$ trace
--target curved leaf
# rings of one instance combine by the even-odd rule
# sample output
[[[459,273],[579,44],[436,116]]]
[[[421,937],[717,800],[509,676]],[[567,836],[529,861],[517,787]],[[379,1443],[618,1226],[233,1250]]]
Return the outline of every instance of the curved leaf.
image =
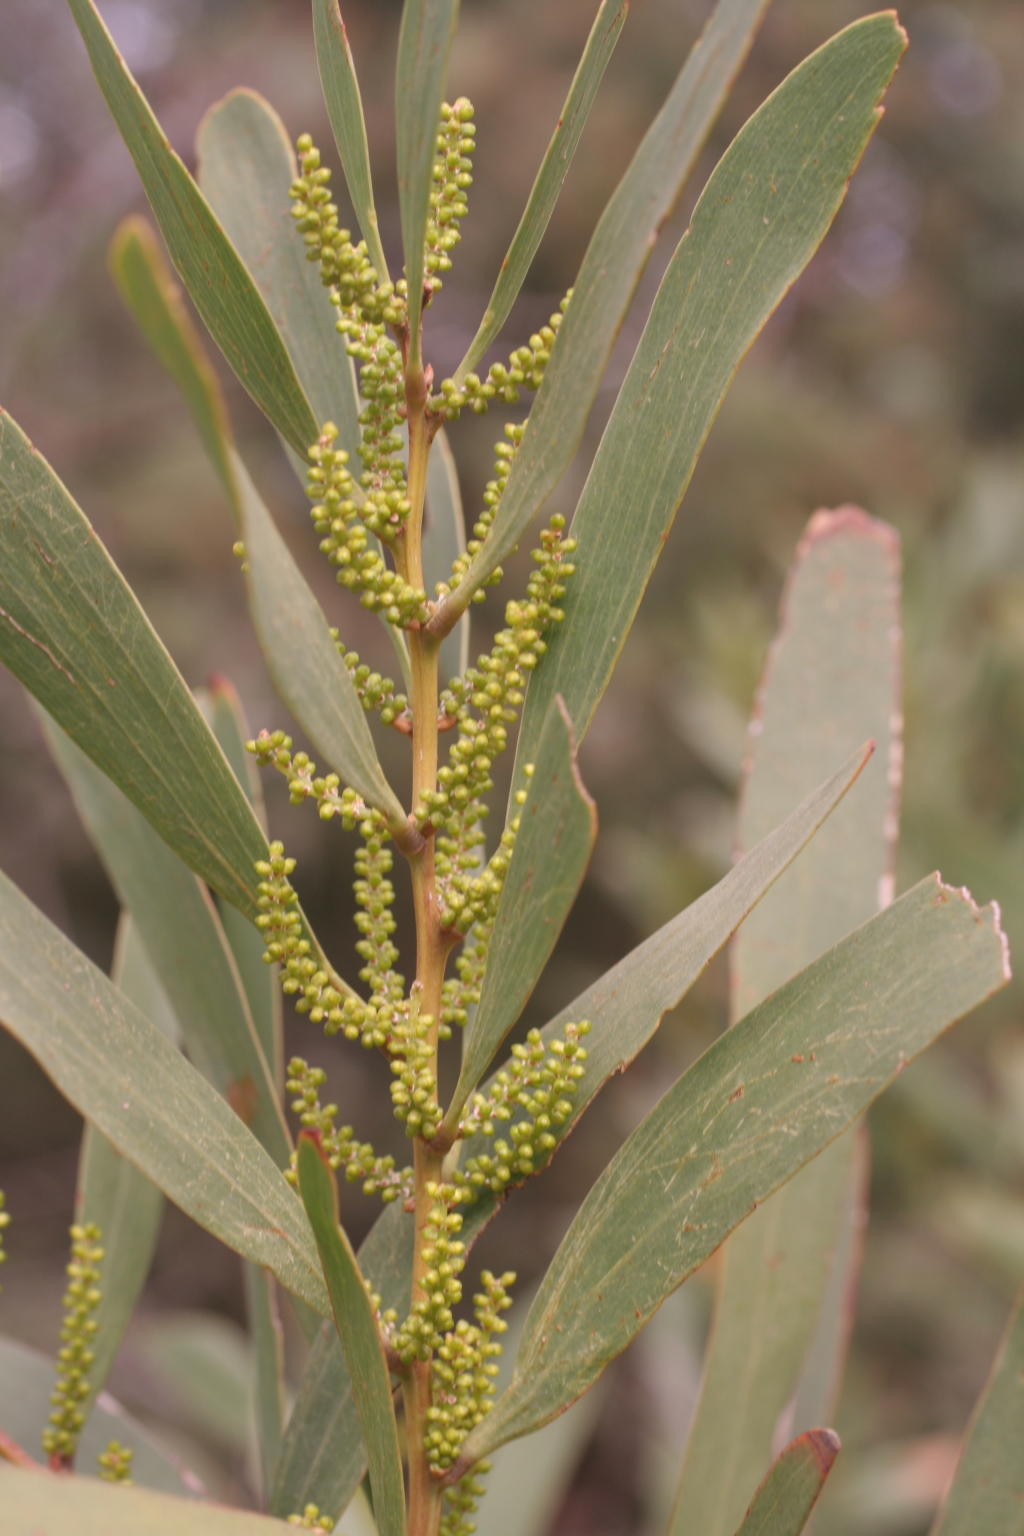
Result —
[[[253,865],[266,856],[266,838],[179,672],[89,522],[49,466],[7,414],[0,412],[0,658],[88,756],[113,780],[187,866],[247,916],[257,916],[257,878]]]
[[[350,48],[337,0],[313,0],[313,26],[320,79],[335,140],[338,148],[352,203],[372,263],[382,281],[389,279],[387,264],[381,243],[373,195],[367,139],[361,98]]]
[[[589,1387],[656,1309],[756,1207],[856,1119],[913,1057],[954,1021],[1007,983],[1009,975],[1006,946],[994,908],[979,910],[968,896],[930,877],[812,965],[717,1041],[681,1078],[624,1144],[585,1199],[542,1283],[523,1334],[510,1388],[467,1440],[455,1473],[502,1443],[548,1422]]]
[[[294,1527],[247,1510],[235,1510],[212,1504],[189,1502],[139,1488],[124,1488],[100,1482],[6,1468],[0,1462],[0,1498],[3,1502],[4,1536],[90,1536],[180,1536],[184,1526],[194,1536],[294,1536]]]
[[[511,244],[503,260],[495,287],[477,332],[454,377],[460,385],[499,334],[526,277],[549,222],[605,70],[613,52],[628,11],[629,0],[602,0],[577,70]]]
[[[445,431],[442,427],[435,435],[427,465],[425,525],[422,536],[422,559],[425,588],[430,595],[439,582],[450,582],[454,560],[466,550],[466,531],[457,468]],[[440,646],[440,680],[447,681],[462,676],[469,665],[470,617],[468,610]]]
[[[838,1437],[829,1429],[812,1429],[797,1437],[775,1461],[755,1494],[753,1501],[735,1536],[800,1536],[815,1505],[840,1448]]]
[[[528,691],[519,743],[519,761],[528,761],[553,695],[561,692],[582,739],[605,689],[708,432],[737,367],[760,330],[815,252],[845,195],[846,186],[880,117],[879,102],[906,46],[905,35],[890,12],[855,22],[800,64],[747,122],[715,169],[693,213],[691,224],[671,260],[577,506],[571,532],[578,542],[577,570],[566,600],[566,614]],[[519,460],[518,455],[491,531],[477,560],[480,579],[503,560],[534,510],[520,498],[508,502]],[[528,424],[519,454],[525,453],[531,428]]]

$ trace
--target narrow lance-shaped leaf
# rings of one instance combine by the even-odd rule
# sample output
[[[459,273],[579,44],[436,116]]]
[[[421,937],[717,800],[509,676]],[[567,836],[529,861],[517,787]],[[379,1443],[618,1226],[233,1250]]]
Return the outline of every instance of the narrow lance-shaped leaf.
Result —
[[[555,487],[576,453],[615,339],[661,228],[689,175],[756,32],[769,0],[720,0],[664,104],[605,209],[590,242],[519,449],[501,503],[503,528],[517,532],[501,542],[506,555]],[[459,587],[452,607],[461,612],[483,574],[477,563]],[[488,550],[496,549],[494,528],[487,541]]]
[[[480,326],[454,376],[460,385],[497,337],[522,286],[552,214],[601,81],[627,16],[629,0],[603,0],[516,232],[501,265],[500,272]]]
[[[425,242],[440,108],[444,91],[450,50],[458,13],[458,0],[405,0],[399,37],[396,76],[396,143],[399,199],[408,297],[410,367],[417,368],[420,356],[419,336],[425,274]]]
[[[388,281],[388,269],[380,238],[373,194],[368,147],[362,102],[346,31],[337,0],[313,0],[313,22],[317,59],[323,93],[353,206],[370,259],[382,281]]]
[[[339,429],[339,443],[356,463],[360,439],[358,394],[351,360],[335,327],[337,316],[320,278],[318,266],[306,260],[306,248],[290,211],[290,187],[298,172],[295,155],[283,124],[271,105],[251,89],[237,89],[208,111],[196,131],[197,181],[265,303],[295,369],[318,426],[331,419]]]
[[[746,1515],[735,1536],[800,1536],[817,1501],[840,1448],[838,1437],[829,1429],[813,1429],[798,1436],[775,1461],[757,1491]]]
[[[180,674],[94,530],[52,470],[6,413],[0,413],[0,658],[71,737],[119,787],[188,866],[241,911],[253,917],[258,913],[254,863],[266,855],[267,840]]]
[[[880,117],[879,102],[905,48],[905,36],[891,13],[866,18],[845,29],[796,68],[745,125],[710,178],[663,281],[580,498],[572,526],[577,570],[562,623],[528,692],[518,750],[520,761],[528,761],[551,699],[560,691],[582,738],[611,674],[705,439],[732,378],[751,343],[817,249],[845,195],[846,186]],[[503,560],[522,533],[533,509],[521,499],[508,500],[517,468],[515,464],[490,535],[478,557],[480,579]]]
[[[1018,1536],[1024,1526],[1024,1462],[1020,1450],[1024,1439],[1024,1292],[1020,1293],[988,1383],[973,1413],[956,1472],[933,1528],[933,1536]]]
[[[131,913],[149,959],[177,1017],[192,1061],[252,1130],[280,1168],[287,1167],[291,1152],[290,1138],[229,947],[209,893],[106,776],[48,719],[42,722],[50,750],[72,792],[80,816],[112,880],[122,905]]]
[[[428,594],[433,594],[438,582],[450,582],[454,560],[466,550],[466,531],[457,468],[444,428],[435,435],[428,461],[426,485],[426,516],[422,539],[422,560],[425,586]],[[468,610],[440,646],[440,672],[443,682],[462,676],[469,666],[470,618]]]
[[[320,430],[269,312],[234,246],[224,233],[205,198],[170,145],[150,107],[115,46],[92,0],[68,0],[69,7],[84,41],[96,79],[137,170],[175,266],[206,325],[243,386],[294,449],[304,457]]]
[[[312,1235],[302,1207],[271,1158],[228,1104],[119,990],[25,898],[13,883],[0,873],[0,1021],[29,1052],[71,1104],[192,1219],[244,1257],[273,1271],[282,1284],[326,1317],[330,1307]]]
[[[284,1335],[277,1304],[276,1282],[270,1272],[246,1263],[243,1270],[247,1316],[253,1344],[254,1374],[252,1407],[260,1458],[263,1487],[268,1489],[279,1454],[286,1412],[286,1388],[284,1374]]]
[[[737,935],[732,958],[732,1015],[739,1018],[877,910],[891,888],[899,793],[901,678],[898,538],[891,529],[852,508],[814,515],[801,543],[781,603],[780,626],[758,693],[740,812],[739,842],[747,847],[772,826],[785,806],[819,777],[833,752],[871,733],[879,743],[878,755],[853,792],[800,860],[751,915]],[[721,1256],[714,1317],[699,1399],[678,1491],[672,1536],[731,1536],[779,1442],[832,1416],[835,1403],[804,1398],[795,1419],[801,1376],[832,1279],[842,1287],[847,1277],[833,1274],[838,1252],[858,1207],[849,1198],[858,1155],[855,1135],[841,1138],[763,1206],[730,1239]],[[846,1338],[841,1294],[832,1313],[837,1333],[818,1348],[833,1358],[819,1390],[832,1378]]]
[[[122,294],[147,338],[181,390],[208,447],[229,498],[244,544],[251,615],[269,670],[285,703],[332,768],[367,801],[383,810],[394,825],[405,825],[405,813],[380,768],[363,708],[319,606],[236,453],[220,390],[153,240],[144,240],[135,228],[118,249],[123,253],[117,267]]]
[[[190,1502],[141,1488],[124,1488],[93,1480],[54,1476],[6,1468],[0,1462],[0,1496],[4,1512],[4,1536],[53,1536],[72,1531],[78,1536],[179,1536],[186,1526],[191,1536],[294,1536],[294,1526],[245,1510],[236,1510],[205,1503]]]
[[[480,999],[464,1042],[461,1072],[444,1126],[454,1133],[459,1112],[521,1013],[553,949],[582,882],[597,833],[597,811],[578,774],[572,723],[560,699],[556,700],[542,733],[514,848],[497,909]]]
[[[509,1389],[465,1443],[459,1468],[550,1420],[586,1390],[656,1309],[750,1212],[857,1118],[912,1058],[953,1022],[1005,984],[1009,976],[1007,950],[994,908],[979,910],[965,892],[950,889],[931,876],[787,984],[716,1042],[666,1095],[627,1140],[590,1192],[557,1252],[531,1310]]]
[[[312,1133],[299,1134],[298,1173],[300,1192],[316,1238],[366,1447],[376,1523],[381,1536],[405,1536],[405,1506],[402,1464],[388,1368],[373,1306],[348,1239],[339,1223],[335,1175]]]
[[[163,1194],[87,1121],[82,1137],[74,1216],[79,1225],[94,1223],[100,1228],[103,1251],[101,1299],[94,1315],[97,1325],[87,1383],[91,1401],[104,1386],[152,1263],[164,1206]],[[180,1029],[131,920],[123,913],[116,938],[112,981],[174,1043]]]

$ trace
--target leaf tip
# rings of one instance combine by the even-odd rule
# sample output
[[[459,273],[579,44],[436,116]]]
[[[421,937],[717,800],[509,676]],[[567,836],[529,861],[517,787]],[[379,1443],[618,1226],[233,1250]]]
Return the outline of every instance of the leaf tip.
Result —
[[[834,1430],[826,1428],[816,1428],[806,1432],[802,1438],[814,1456],[824,1476],[830,1471],[841,1447],[840,1439]]]

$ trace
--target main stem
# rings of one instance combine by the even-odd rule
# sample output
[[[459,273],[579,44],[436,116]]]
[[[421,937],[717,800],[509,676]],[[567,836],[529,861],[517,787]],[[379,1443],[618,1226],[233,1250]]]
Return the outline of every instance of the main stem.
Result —
[[[435,1082],[437,1077],[437,1043],[443,979],[448,947],[442,935],[437,904],[433,836],[428,836],[423,847],[410,858],[415,910],[417,954],[416,979],[419,1013],[433,1018],[429,1039]],[[431,1363],[416,1361],[404,1392],[409,1470],[408,1536],[437,1536],[444,1490],[432,1475],[423,1441],[431,1399]],[[423,630],[409,630],[412,689],[413,807],[419,804],[421,793],[436,788],[438,743],[438,640]],[[408,494],[411,505],[404,540],[405,580],[423,589],[421,543],[426,474],[430,442],[424,411],[426,391],[422,371],[407,377],[409,448]],[[424,1297],[423,1276],[428,1266],[423,1262],[424,1233],[433,1203],[426,1186],[441,1182],[441,1156],[417,1136],[414,1141],[415,1225],[412,1302]]]

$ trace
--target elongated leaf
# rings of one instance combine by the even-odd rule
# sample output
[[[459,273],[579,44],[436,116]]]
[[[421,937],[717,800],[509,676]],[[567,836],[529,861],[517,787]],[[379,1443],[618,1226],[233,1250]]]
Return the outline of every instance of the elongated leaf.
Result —
[[[855,22],[797,67],[745,125],[712,174],[668,269],[582,492],[571,530],[579,546],[565,623],[559,626],[527,698],[519,746],[520,761],[528,760],[551,697],[560,691],[582,737],[610,677],[708,432],[733,375],[752,342],[816,250],[845,195],[846,186],[880,117],[879,102],[905,48],[905,35],[890,12]],[[508,503],[518,460],[479,560],[481,578],[517,543],[533,510],[520,498]]]
[[[245,266],[195,182],[169,144],[146,99],[121,58],[92,0],[67,0],[84,42],[98,83],[137,170],[175,266],[208,329],[244,387],[291,446],[304,458],[320,430],[270,313]]]
[[[405,1536],[405,1500],[401,1457],[388,1368],[372,1305],[354,1254],[339,1221],[335,1176],[317,1141],[307,1132],[299,1137],[298,1172],[300,1192],[316,1238],[367,1453],[375,1519],[381,1536]]]
[[[465,1038],[461,1072],[446,1123],[454,1119],[520,1015],[554,947],[583,878],[597,833],[597,811],[577,771],[572,723],[559,697],[542,733],[513,854],[498,905],[480,1000]]]
[[[405,0],[399,37],[396,78],[396,143],[399,199],[407,284],[410,337],[410,361],[414,366],[419,358],[419,335],[425,273],[425,239],[440,108],[445,86],[450,49],[458,14],[458,0]]]
[[[310,1501],[335,1517],[349,1505],[366,1471],[366,1456],[348,1375],[334,1320],[324,1324],[309,1356],[286,1432],[268,1502],[272,1513],[283,1514],[304,1508]],[[381,1311],[392,1309],[405,1317],[410,1307],[414,1235],[414,1219],[397,1203],[388,1205],[358,1250],[358,1267],[381,1299]]]
[[[113,1438],[133,1449],[132,1476],[139,1485],[192,1499],[204,1492],[201,1481],[153,1441],[146,1429],[129,1415],[108,1393],[102,1392],[80,1436],[76,1458],[76,1487],[86,1487],[98,1473],[96,1459]],[[42,1466],[45,1460],[40,1441],[52,1407],[50,1399],[56,1372],[56,1361],[12,1338],[0,1336],[0,1429]],[[8,1530],[7,1484],[0,1484],[0,1496],[5,1536]],[[191,1502],[177,1506],[187,1516],[196,1506]],[[7,1464],[0,1458],[0,1469],[7,1470]]]
[[[157,1241],[164,1205],[164,1195],[111,1145],[95,1128],[86,1122],[80,1153],[75,1211],[79,1224],[95,1223],[101,1230],[103,1252],[101,1299],[94,1315],[97,1326],[88,1381],[90,1402],[104,1386],[150,1268]],[[136,929],[126,914],[121,915],[111,980],[174,1043],[179,1037],[179,1026],[145,952]]]
[[[1024,1292],[1020,1293],[988,1383],[974,1411],[956,1472],[933,1528],[933,1536],[1016,1536],[1024,1529],[1024,1461],[1020,1455],[1024,1435]]]
[[[188,1215],[245,1258],[272,1270],[284,1286],[326,1317],[329,1306],[312,1235],[302,1207],[270,1157],[232,1109],[144,1015],[53,926],[4,875],[0,874],[0,1022],[21,1042],[72,1105]]]
[[[290,1138],[229,947],[209,893],[106,776],[47,718],[43,726],[51,752],[72,792],[79,814],[110,876],[122,905],[130,912],[147,955],[179,1021],[185,1045],[197,1069],[220,1091],[281,1168],[288,1166],[291,1152]]]
[[[368,146],[361,98],[350,48],[337,0],[313,0],[313,22],[317,58],[322,88],[352,203],[370,258],[382,281],[388,280],[388,269],[380,238],[373,195]]]
[[[283,699],[310,738],[341,778],[396,823],[406,822],[402,807],[383,776],[362,707],[320,608],[237,455],[218,386],[153,240],[144,241],[134,229],[119,248],[131,262],[114,255],[123,296],[151,345],[181,389],[228,494],[245,548],[250,611],[272,677]]]
[[[284,1335],[277,1304],[276,1286],[273,1276],[267,1271],[246,1263],[244,1273],[247,1316],[254,1349],[253,1409],[259,1448],[263,1488],[267,1489],[280,1452],[286,1409],[286,1392],[284,1374]]]
[[[264,940],[259,930],[233,908],[221,904],[219,916],[240,976],[258,1038],[278,1097],[284,1093],[284,1052],[282,1002],[276,967],[264,963]],[[211,681],[210,692],[211,722],[216,738],[265,831],[267,823],[260,778],[253,758],[244,748],[251,735],[237,692],[227,679],[218,676]]]
[[[858,1117],[905,1065],[953,1021],[1007,983],[1009,972],[1006,946],[994,908],[979,910],[967,895],[929,877],[786,985],[715,1043],[666,1095],[621,1148],[587,1197],[549,1268],[530,1314],[509,1390],[464,1444],[465,1464],[550,1420],[585,1390],[660,1304],[750,1212]]]
[[[758,1490],[735,1536],[800,1536],[822,1489],[840,1448],[838,1437],[829,1429],[812,1429],[797,1437],[776,1460]]]
[[[242,912],[254,917],[258,910],[254,863],[267,853],[262,830],[176,667],[90,524],[51,469],[8,415],[0,410],[0,514],[3,528],[0,567],[0,658],[72,738],[119,787],[188,866]]]
[[[306,248],[291,216],[289,188],[297,173],[295,155],[283,124],[271,105],[254,91],[238,88],[210,110],[199,125],[196,141],[198,183],[263,299],[286,348],[317,423],[333,421],[339,429],[339,442],[358,463],[360,410],[353,366],[335,326],[337,316],[315,265],[306,259]]]
[[[901,719],[899,545],[894,531],[853,509],[815,514],[801,543],[781,605],[780,626],[757,697],[740,818],[740,845],[749,845],[775,823],[783,807],[818,778],[833,753],[871,733],[880,745],[875,761],[796,867],[782,879],[737,935],[733,957],[733,1018],[741,1016],[878,909],[891,892],[898,808]],[[854,1135],[839,1139],[743,1225],[725,1247],[701,1392],[677,1497],[673,1536],[730,1536],[778,1448],[794,1433],[827,1420],[834,1402],[807,1403],[813,1417],[794,1420],[799,1383],[835,1268],[857,1151]],[[846,1334],[840,1330],[830,1349],[834,1368]]]
[[[294,1527],[250,1511],[190,1502],[140,1488],[123,1488],[99,1482],[6,1468],[0,1462],[0,1498],[3,1502],[4,1536],[106,1536],[179,1536],[186,1527],[191,1536],[294,1536]]]
[[[605,209],[590,242],[573,289],[573,302],[566,312],[501,503],[500,543],[506,554],[551,493],[575,455],[615,339],[661,227],[678,198],[750,46],[769,0],[720,0],[664,104]],[[497,522],[459,592],[466,602],[498,545],[499,533]]]
[[[454,560],[466,550],[466,531],[457,468],[444,428],[436,433],[428,462],[426,489],[426,517],[422,540],[422,559],[425,585],[428,594],[433,594],[438,582],[450,582]],[[442,643],[440,650],[440,669],[442,680],[447,681],[463,675],[469,665],[470,617],[468,611]]]
[[[515,234],[501,266],[499,276],[479,328],[454,377],[460,385],[499,334],[532,263],[555,206],[599,86],[627,15],[629,0],[602,0],[585,48],[571,86]]]

